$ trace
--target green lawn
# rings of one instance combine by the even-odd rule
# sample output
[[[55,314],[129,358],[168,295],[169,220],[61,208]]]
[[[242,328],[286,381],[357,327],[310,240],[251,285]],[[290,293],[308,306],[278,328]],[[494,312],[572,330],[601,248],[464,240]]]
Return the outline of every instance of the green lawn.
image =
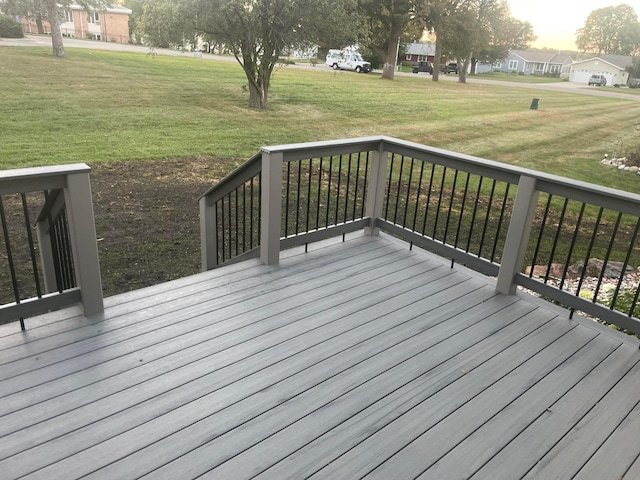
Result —
[[[253,155],[261,146],[382,134],[636,192],[640,191],[640,177],[600,166],[602,155],[640,148],[640,102],[494,85],[463,84],[447,81],[435,83],[422,76],[398,76],[394,82],[383,81],[379,75],[329,71],[323,67],[305,69],[282,67],[273,76],[269,111],[251,111],[246,107],[248,96],[244,74],[235,62],[97,51],[69,48],[65,59],[52,58],[50,49],[0,47],[0,130],[1,134],[0,169],[60,163],[84,162],[94,165],[101,162],[206,156],[241,159]],[[540,110],[529,110],[533,96],[541,99]]]

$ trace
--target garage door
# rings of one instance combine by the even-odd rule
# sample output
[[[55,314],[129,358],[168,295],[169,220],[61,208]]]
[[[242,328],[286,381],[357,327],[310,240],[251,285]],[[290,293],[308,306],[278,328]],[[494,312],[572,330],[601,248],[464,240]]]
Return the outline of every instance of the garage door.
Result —
[[[582,83],[587,84],[589,79],[592,74],[591,72],[587,71],[577,71],[579,72],[574,72],[573,80],[571,80],[575,83]]]

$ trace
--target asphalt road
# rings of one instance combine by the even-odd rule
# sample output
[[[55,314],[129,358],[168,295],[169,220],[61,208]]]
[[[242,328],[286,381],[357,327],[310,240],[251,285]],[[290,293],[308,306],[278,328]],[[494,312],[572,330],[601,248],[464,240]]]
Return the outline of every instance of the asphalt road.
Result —
[[[526,83],[502,81],[467,77],[467,83],[474,83],[496,85],[502,85],[517,88],[541,90],[596,96],[616,98],[635,101],[640,101],[640,94],[625,93],[623,88],[619,91],[610,89],[569,82],[543,83]],[[152,51],[147,47],[135,45],[126,45],[109,42],[104,42],[71,38],[64,38],[64,47],[97,49],[101,50],[124,51],[135,52],[147,55]],[[51,40],[49,36],[28,35],[20,39],[6,39],[0,38],[0,46],[12,46],[16,47],[33,46],[51,47]],[[197,57],[205,60],[210,59],[230,61],[236,62],[234,57],[206,54],[199,54],[168,49],[154,49],[153,53],[159,55]],[[322,64],[314,66],[300,64],[289,66],[295,68],[315,68],[332,72],[331,68]],[[443,75],[439,75],[440,81],[457,81],[458,77],[454,75]],[[417,76],[431,82],[431,75],[422,73]],[[396,75],[417,75],[412,73],[396,72]],[[342,72],[346,74],[351,74],[351,72]]]

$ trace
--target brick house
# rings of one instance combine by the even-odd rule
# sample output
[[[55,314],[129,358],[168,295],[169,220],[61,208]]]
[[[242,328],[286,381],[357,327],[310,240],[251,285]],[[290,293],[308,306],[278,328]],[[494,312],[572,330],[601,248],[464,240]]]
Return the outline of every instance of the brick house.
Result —
[[[433,62],[435,53],[435,44],[419,43],[409,43],[405,45],[405,53],[398,59],[402,62],[409,62],[413,64],[421,62]]]
[[[63,36],[91,39],[124,44],[129,43],[129,28],[128,23],[129,15],[133,12],[129,9],[118,5],[114,5],[98,9],[86,10],[78,4],[70,4],[69,6],[61,10],[61,21],[60,26]],[[25,33],[38,33],[35,19],[31,18],[21,18]],[[50,32],[50,25],[46,21],[42,23],[46,34]]]

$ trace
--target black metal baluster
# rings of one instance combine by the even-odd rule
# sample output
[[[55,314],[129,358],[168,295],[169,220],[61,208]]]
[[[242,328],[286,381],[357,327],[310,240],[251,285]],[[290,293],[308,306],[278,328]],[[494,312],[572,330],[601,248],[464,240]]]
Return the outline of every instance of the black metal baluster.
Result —
[[[0,198],[0,222],[2,223],[2,227],[5,245],[10,272],[14,297],[16,304],[20,304],[20,296],[16,273],[13,258],[12,250],[10,244],[10,240],[4,205],[1,195]],[[24,322],[22,318],[20,320],[21,330],[25,330]]]
[[[399,205],[399,201],[403,175],[404,171],[405,156],[402,154],[400,165],[397,184],[396,191],[395,207],[394,210],[393,224],[397,224],[397,218]],[[389,192],[389,196],[392,194]]]
[[[540,228],[538,239],[536,243],[536,246],[533,257],[529,277],[532,278],[533,274],[534,268],[537,263],[538,254],[540,253],[540,249],[542,244],[542,240],[548,216],[553,195],[552,194],[548,194],[547,202]],[[547,278],[548,274],[548,268],[547,270],[544,283],[546,283]]]
[[[249,243],[250,241],[249,247],[251,251],[254,245],[253,240],[254,242],[254,181],[255,177],[252,177],[250,181],[250,207],[249,205],[250,211],[250,234],[249,239],[250,237]]]
[[[317,230],[319,229],[320,211],[321,196],[322,180],[322,174],[323,160],[322,156],[319,160],[318,184],[318,189],[316,203],[316,224],[315,229]]]
[[[469,186],[470,180],[470,174],[466,171],[466,178],[462,201],[460,211],[458,224],[454,241],[454,248],[457,248],[462,225],[464,218],[464,212],[466,204]],[[470,232],[469,233],[469,240],[470,238]]]
[[[457,180],[459,171],[457,168],[454,173],[454,177],[453,182],[451,189],[450,200],[445,225],[445,229],[443,239],[443,244],[446,244],[446,240],[450,224],[451,214],[453,208],[454,200],[456,192]]]
[[[349,154],[349,157],[347,167],[346,187],[345,198],[344,206],[343,217],[345,224],[349,220],[354,220],[352,219],[348,219],[348,206],[351,180],[352,170],[352,154]],[[355,204],[355,198],[354,201]]]
[[[479,183],[471,219],[467,243],[465,251],[467,253],[469,252],[473,234],[478,208],[479,202],[480,204],[482,185],[484,180],[484,176],[479,176]],[[478,258],[480,258],[479,250],[478,252]]]
[[[582,270],[580,278],[578,284],[577,289],[578,295],[581,288],[583,282],[586,275],[588,261],[590,257],[592,250],[596,240],[600,223],[603,215],[604,209],[603,207],[600,207],[599,211],[586,254],[586,257],[584,261]],[[595,302],[595,296],[594,299]]]
[[[247,220],[246,209],[247,198],[246,185],[246,181],[242,186],[242,254],[246,251],[247,246],[246,241]]]
[[[225,252],[226,234],[227,236],[225,221],[225,206],[224,197],[222,197],[218,203],[220,204],[220,213],[222,238],[221,246],[222,248],[222,262],[224,263],[226,260],[226,250]]]
[[[497,181],[493,178],[492,186],[487,206],[487,209],[482,233],[478,253],[478,257],[482,259],[482,250],[483,248],[489,221],[496,187]]]
[[[309,232],[310,219],[311,197],[312,173],[313,172],[312,165],[313,160],[310,157],[309,162],[308,183],[307,198],[306,219],[306,223],[305,232]]]
[[[416,200],[415,204],[414,215],[412,225],[412,231],[415,232],[418,216],[418,211],[421,192],[425,162],[421,161],[420,173],[419,178],[416,194]]]
[[[561,285],[564,284],[570,263],[577,240],[584,213],[586,205],[583,201],[572,237],[568,252],[567,257],[560,282]],[[579,291],[575,293],[578,295]]]
[[[285,210],[284,215],[285,219],[284,228],[284,238],[288,237],[289,210],[290,200],[290,168],[291,162],[287,162],[286,177],[286,182],[285,205]]]
[[[609,244],[605,257],[596,288],[593,297],[595,301],[602,285],[602,283],[612,250],[613,250],[617,233],[622,219],[622,212],[619,212]],[[622,271],[621,275],[625,273]]]
[[[298,160],[298,166],[297,189],[297,206],[296,210],[295,229],[294,234],[300,233],[300,213],[301,191],[302,165],[302,160]]]
[[[555,254],[556,249],[560,238],[560,233],[564,220],[569,200],[570,199],[566,198],[565,199],[556,231],[550,254],[545,277],[545,283],[547,283]],[[562,284],[559,285],[560,289],[562,289]]]
[[[328,183],[327,188],[327,200],[325,216],[325,227],[329,226],[330,205],[331,203],[331,187],[333,172],[333,156],[330,156],[329,161]]]
[[[26,195],[25,193],[21,193],[21,197],[22,201],[23,211],[25,222],[25,226],[27,234],[30,256],[31,260],[35,286],[36,288],[37,297],[41,299],[42,295],[41,287],[35,252],[35,246],[32,233],[30,219],[27,202]]]
[[[432,193],[434,176],[435,174],[436,165],[431,163],[431,173],[430,175],[429,186],[425,208],[425,211],[423,220],[423,224],[421,234],[425,237],[427,219],[430,207],[430,201]]]
[[[341,195],[340,195],[342,171],[343,155],[340,155],[339,159],[338,170],[338,179],[336,188],[337,192],[336,197],[335,208],[334,225],[337,225],[339,216],[338,216],[340,208],[339,204]]]

